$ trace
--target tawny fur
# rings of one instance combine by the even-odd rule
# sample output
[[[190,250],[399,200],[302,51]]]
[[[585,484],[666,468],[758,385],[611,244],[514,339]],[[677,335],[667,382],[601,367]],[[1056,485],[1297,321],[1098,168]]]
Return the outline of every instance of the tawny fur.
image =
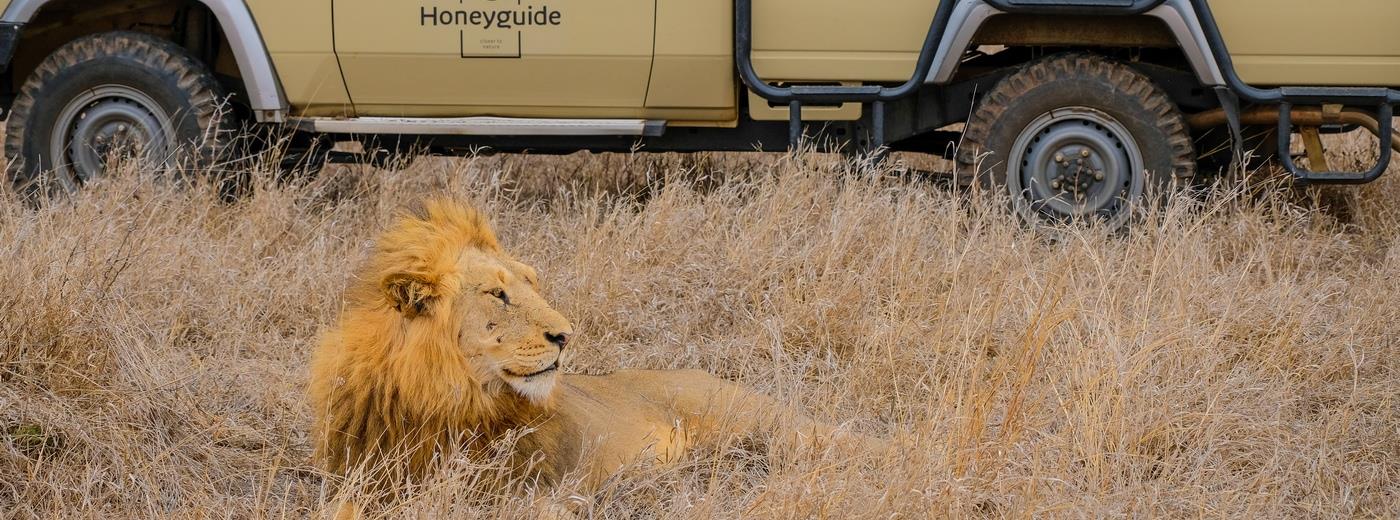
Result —
[[[574,470],[583,471],[585,485],[596,484],[623,465],[641,459],[671,461],[696,442],[778,428],[806,441],[830,438],[833,429],[792,412],[769,398],[698,371],[621,371],[604,376],[558,375],[557,367],[572,327],[541,298],[534,270],[505,254],[481,212],[461,205],[433,201],[422,216],[406,216],[380,238],[376,252],[336,327],[325,334],[313,356],[310,395],[316,415],[317,455],[329,472],[343,475],[358,467],[379,467],[384,479],[411,480],[425,476],[448,448],[476,452],[515,429],[531,428],[514,446],[519,461],[534,459],[537,476],[551,482]]]

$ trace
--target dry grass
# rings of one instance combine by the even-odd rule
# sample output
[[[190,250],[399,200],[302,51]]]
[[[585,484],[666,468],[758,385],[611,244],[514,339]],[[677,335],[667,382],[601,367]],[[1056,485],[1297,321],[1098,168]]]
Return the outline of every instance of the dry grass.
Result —
[[[317,330],[335,317],[347,277],[391,214],[433,193],[473,200],[493,213],[506,246],[541,269],[547,293],[580,331],[570,370],[593,373],[624,367],[699,367],[751,385],[825,419],[895,439],[899,451],[861,457],[835,452],[775,459],[739,446],[697,454],[679,467],[633,469],[613,479],[580,516],[621,518],[848,517],[1400,517],[1400,241],[1400,179],[1320,197],[1301,191],[1231,189],[1195,203],[1181,198],[1120,237],[1094,229],[1067,230],[1058,241],[1014,225],[1001,203],[825,158],[748,155],[608,156],[422,159],[395,174],[350,168],[294,185],[261,181],[257,194],[228,206],[209,187],[182,188],[124,171],[76,197],[34,208],[7,193],[0,202],[0,517],[319,517],[333,498],[309,458],[309,414],[303,394],[308,353]],[[418,517],[529,517],[568,489],[488,493],[472,483],[499,478],[500,469],[458,461],[390,514]]]

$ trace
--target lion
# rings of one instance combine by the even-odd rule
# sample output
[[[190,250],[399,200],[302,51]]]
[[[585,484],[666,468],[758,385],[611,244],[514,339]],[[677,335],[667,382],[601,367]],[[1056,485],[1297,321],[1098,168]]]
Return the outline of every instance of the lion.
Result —
[[[309,390],[315,417],[317,457],[329,473],[343,476],[355,469],[388,463],[393,469],[386,479],[423,479],[448,449],[482,452],[507,435],[517,433],[513,460],[530,461],[532,475],[548,485],[576,471],[589,490],[626,465],[639,461],[672,462],[700,443],[763,433],[789,436],[805,446],[854,438],[864,444],[877,442],[816,421],[764,395],[698,370],[621,370],[605,375],[563,374],[563,355],[573,342],[574,326],[542,297],[537,271],[503,251],[484,214],[467,205],[431,200],[423,214],[405,216],[381,237],[359,285],[350,291],[339,323],[324,334],[313,354]]]

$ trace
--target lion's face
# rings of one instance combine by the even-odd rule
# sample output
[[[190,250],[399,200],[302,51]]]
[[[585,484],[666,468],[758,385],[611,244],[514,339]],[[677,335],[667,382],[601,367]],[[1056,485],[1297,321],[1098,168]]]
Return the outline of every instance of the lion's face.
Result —
[[[537,402],[544,402],[550,395],[558,378],[562,354],[573,332],[571,324],[548,304],[538,292],[539,282],[534,269],[513,259],[470,249],[456,262],[462,279],[455,306],[458,343],[485,382],[500,380],[516,392]]]
[[[389,341],[401,344],[400,364],[420,366],[409,371],[416,379],[426,369],[435,370],[438,378],[461,378],[453,381],[433,381],[444,387],[457,388],[465,384],[479,385],[485,396],[501,391],[512,391],[540,404],[548,400],[557,380],[561,354],[574,330],[568,321],[553,309],[539,293],[539,282],[534,269],[515,260],[501,248],[484,215],[468,206],[432,201],[425,216],[406,218],[382,236],[371,269],[384,305],[401,321]]]
[[[316,448],[335,472],[343,474],[351,466],[405,447],[414,451],[407,464],[415,474],[432,463],[444,442],[460,442],[458,435],[481,433],[486,425],[538,415],[538,409],[550,406],[559,378],[561,356],[574,330],[568,321],[551,307],[540,294],[535,270],[517,261],[501,247],[484,214],[467,205],[445,201],[428,201],[419,213],[406,214],[381,235],[359,282],[347,295],[347,305],[337,326],[324,335],[314,354],[309,389],[317,410],[321,444]]]

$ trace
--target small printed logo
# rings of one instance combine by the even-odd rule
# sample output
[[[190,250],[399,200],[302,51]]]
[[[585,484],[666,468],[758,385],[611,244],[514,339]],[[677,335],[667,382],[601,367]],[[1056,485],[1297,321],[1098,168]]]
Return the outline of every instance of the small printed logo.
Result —
[[[513,4],[508,0],[457,0],[455,5],[445,7],[438,5],[420,5],[418,20],[419,27],[457,29],[458,35],[459,57],[464,58],[519,58],[523,55],[525,31],[534,29],[556,27],[563,24],[564,16],[562,12],[548,5],[528,5],[521,0],[514,0]]]

